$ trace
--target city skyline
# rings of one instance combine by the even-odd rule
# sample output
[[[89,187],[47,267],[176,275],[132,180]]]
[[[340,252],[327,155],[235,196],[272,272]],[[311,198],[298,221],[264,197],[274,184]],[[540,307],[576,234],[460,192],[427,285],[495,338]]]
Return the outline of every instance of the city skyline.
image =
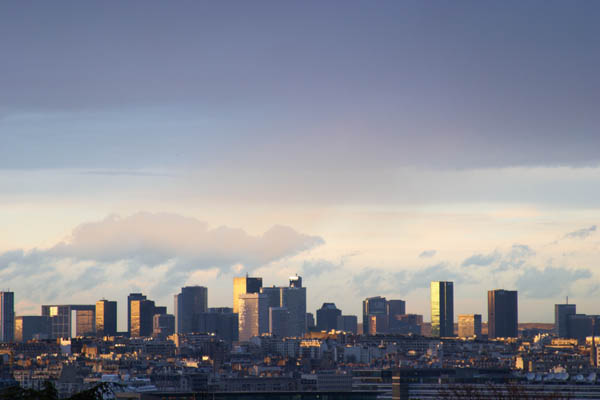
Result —
[[[1,50],[10,55],[0,67],[0,221],[0,280],[14,291],[16,315],[36,314],[41,304],[92,304],[102,297],[119,300],[119,326],[126,322],[122,293],[140,292],[172,308],[172,297],[181,286],[209,286],[209,304],[231,306],[233,276],[264,276],[266,288],[298,273],[307,281],[309,311],[333,301],[344,313],[361,316],[360,299],[376,296],[406,299],[411,311],[429,317],[429,299],[421,294],[436,280],[455,282],[455,311],[466,314],[486,314],[485,290],[504,288],[519,291],[519,318],[524,321],[552,322],[554,305],[569,295],[582,314],[594,314],[600,285],[598,265],[600,172],[598,97],[600,59],[595,40],[600,34],[597,18],[600,5],[590,2],[577,4],[537,1],[467,2],[430,5],[418,1],[365,3],[307,1],[300,5],[264,1],[232,7],[223,4],[140,2],[101,5],[67,1],[51,5],[0,4]]]

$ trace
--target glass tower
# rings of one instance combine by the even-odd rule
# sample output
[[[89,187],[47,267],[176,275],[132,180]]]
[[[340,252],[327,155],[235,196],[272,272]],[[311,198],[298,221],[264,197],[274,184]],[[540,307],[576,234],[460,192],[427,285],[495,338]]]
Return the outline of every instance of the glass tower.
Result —
[[[431,335],[435,337],[449,337],[454,336],[454,324],[453,301],[453,282],[443,281],[435,281],[431,283]]]

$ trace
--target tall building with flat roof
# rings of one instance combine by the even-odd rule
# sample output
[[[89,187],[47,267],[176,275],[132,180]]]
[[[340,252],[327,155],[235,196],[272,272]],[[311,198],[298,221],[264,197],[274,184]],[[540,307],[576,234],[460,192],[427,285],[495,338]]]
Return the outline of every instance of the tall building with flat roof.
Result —
[[[176,333],[187,333],[198,332],[199,326],[199,315],[208,311],[208,302],[207,298],[208,288],[201,286],[189,286],[187,287],[183,287],[180,294],[175,295],[174,299],[175,317],[175,329]]]
[[[453,286],[453,282],[445,281],[433,281],[430,286],[431,302],[431,335],[435,337],[449,337],[454,336]]]
[[[371,316],[388,316],[387,301],[385,297],[378,296],[374,297],[366,298],[363,302],[363,334],[370,334],[371,331],[370,326]],[[389,320],[388,323],[389,326]]]
[[[111,336],[116,335],[117,329],[117,302],[105,300],[104,299],[96,302],[95,313],[96,334],[101,337],[104,336]]]
[[[62,338],[68,339],[72,337],[73,322],[75,322],[75,336],[88,336],[95,335],[95,305],[42,305],[42,316],[49,317],[51,325],[50,334],[51,339]]]
[[[343,314],[335,305],[335,303],[323,303],[322,307],[316,311],[317,317],[317,330],[330,332],[329,331],[337,329],[337,318]]]
[[[513,291],[501,289],[488,291],[488,338],[509,337],[518,337],[518,296],[517,291]]]
[[[269,328],[269,314],[268,299],[265,294],[257,293],[248,293],[239,295],[239,341],[247,341],[251,338],[268,332]]]
[[[289,336],[288,332],[289,322],[289,316],[290,314],[286,307],[269,307],[269,333],[277,337],[282,338]]]
[[[576,304],[555,304],[555,334],[560,338],[567,338],[571,337],[568,328],[568,323],[569,315],[576,315]]]
[[[461,337],[475,337],[473,336],[481,337],[482,333],[482,316],[479,314],[462,314],[458,316],[458,336]]]
[[[2,291],[0,294],[0,342],[14,342],[14,326],[15,322],[14,305],[14,292]]]
[[[141,293],[130,293],[127,298],[127,331],[131,336],[131,302],[135,300],[146,300],[147,298],[146,296]]]
[[[15,316],[15,336],[14,338],[16,342],[26,342],[35,338],[40,339],[50,339],[51,335],[51,330],[50,317],[46,316]]]
[[[239,313],[239,296],[243,294],[255,293],[259,293],[262,286],[262,278],[258,277],[250,277],[247,276],[243,277],[234,277],[233,286],[233,313]]]
[[[287,308],[289,312],[289,318],[288,335],[294,337],[302,337],[306,331],[306,306],[307,300],[306,287],[298,286],[302,282],[300,277],[296,277],[297,279],[290,283],[291,287],[281,287],[281,307]]]
[[[337,330],[348,332],[355,334],[357,334],[357,327],[358,323],[357,320],[357,316],[353,315],[341,315],[337,317]]]
[[[152,335],[153,331],[153,318],[155,314],[155,305],[154,301],[144,299],[146,300],[132,300],[131,303],[131,316],[130,314],[131,326],[130,337],[148,337]]]

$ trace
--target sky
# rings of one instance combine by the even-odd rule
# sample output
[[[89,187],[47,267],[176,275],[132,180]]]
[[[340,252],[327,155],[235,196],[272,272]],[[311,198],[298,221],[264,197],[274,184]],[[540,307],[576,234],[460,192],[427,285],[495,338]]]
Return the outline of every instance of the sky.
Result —
[[[407,311],[429,317],[429,281],[454,280],[456,313],[480,313],[487,320],[486,291],[494,288],[518,289],[520,321],[552,323],[554,303],[576,303],[581,313],[600,313],[594,300],[600,291],[599,249],[600,195],[600,54],[598,48],[600,4],[593,1],[472,1],[450,2],[396,1],[212,2],[121,1],[0,2],[0,283],[15,293],[17,314],[39,314],[41,304],[91,303],[101,298],[119,300],[119,329],[125,329],[125,299],[129,292],[142,291],[173,312],[173,297],[184,284],[209,287],[209,306],[232,306],[232,277],[248,274],[262,277],[266,285],[286,285],[289,276],[299,273],[308,289],[308,309],[313,312],[324,302],[334,302],[346,314],[360,314],[362,298],[379,295],[407,300]]]

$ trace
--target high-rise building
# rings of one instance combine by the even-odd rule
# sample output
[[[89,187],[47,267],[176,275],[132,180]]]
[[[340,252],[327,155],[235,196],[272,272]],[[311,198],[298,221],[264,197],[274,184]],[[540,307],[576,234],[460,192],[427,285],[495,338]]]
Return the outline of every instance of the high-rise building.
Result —
[[[243,294],[255,293],[259,293],[262,286],[262,278],[258,277],[235,277],[233,284],[233,313],[239,313],[239,296]]]
[[[358,323],[357,320],[357,316],[353,315],[341,315],[337,317],[337,330],[348,332],[355,334],[357,334],[357,327]]]
[[[260,289],[260,293],[262,293],[268,296],[268,299],[269,307],[281,307],[281,287],[271,286],[273,287],[261,287]]]
[[[369,325],[371,316],[387,316],[387,301],[385,297],[376,296],[378,297],[374,297],[366,298],[363,302],[363,333],[368,335],[371,330]]]
[[[571,337],[568,330],[568,316],[576,314],[576,304],[555,304],[555,334],[560,338],[567,338]]]
[[[473,337],[475,336],[480,337],[482,333],[482,316],[479,314],[462,314],[458,316],[458,337]]]
[[[14,342],[14,326],[15,322],[14,305],[14,292],[2,291],[0,294],[0,342]]]
[[[488,291],[488,337],[491,339],[501,337],[518,337],[518,296],[516,291],[497,289]]]
[[[72,337],[72,330],[73,314],[75,318],[75,336],[86,336],[95,335],[95,305],[42,305],[42,316],[49,317],[51,326],[50,335],[51,339],[63,338],[67,339]]]
[[[153,329],[152,336],[154,337],[165,338],[173,334],[175,330],[175,316],[171,314],[163,313],[155,313],[153,317]]]
[[[117,329],[117,302],[105,300],[103,299],[96,302],[95,311],[96,323],[96,334],[101,337],[104,336],[111,336],[116,335]]]
[[[207,296],[208,288],[201,286],[190,286],[181,288],[181,293],[176,295],[174,300],[176,333],[186,333],[197,332],[199,328],[199,315],[207,312],[208,306]]]
[[[127,298],[127,331],[131,336],[131,302],[135,300],[146,300],[147,298],[146,296],[141,293],[130,293]]]
[[[398,315],[402,315],[406,314],[406,302],[402,300],[388,300],[387,303],[387,312],[389,317],[392,318]]]
[[[239,295],[239,341],[247,341],[252,337],[267,333],[269,328],[269,315],[268,298],[265,294],[257,293],[249,293]]]
[[[453,287],[453,282],[443,281],[433,281],[430,286],[431,288],[431,335],[435,337],[449,337],[454,336]]]
[[[290,286],[281,288],[281,307],[287,308],[290,314],[289,318],[288,335],[292,337],[302,337],[306,331],[306,301],[307,297],[306,292],[306,287],[302,287],[302,278],[298,276],[290,277]]]
[[[343,313],[335,305],[334,303],[323,303],[322,307],[316,312],[317,316],[317,331],[329,331],[337,329],[337,318]]]
[[[131,306],[131,313],[130,317],[131,325],[130,337],[147,337],[152,335],[153,329],[153,318],[155,314],[155,305],[154,301],[145,299],[143,300],[132,300],[130,304]]]
[[[269,307],[269,331],[271,335],[276,336],[282,338],[288,336],[289,318],[290,314],[286,307]]]
[[[314,315],[311,313],[306,312],[306,323],[307,331],[312,331],[310,330],[316,329],[316,325]]]
[[[374,314],[370,314],[368,320],[368,324],[369,330],[367,333],[370,335],[383,334],[388,333],[389,329],[389,317],[385,314],[380,315]]]
[[[14,340],[17,342],[26,342],[33,339],[49,339],[51,335],[51,330],[50,317],[44,316],[17,316],[15,319],[15,329]]]
[[[389,331],[392,333],[409,335],[407,334],[422,335],[423,316],[416,314],[403,314],[394,316],[390,320],[390,324]]]
[[[226,307],[220,307],[218,308],[209,308],[208,312],[200,314],[199,319],[199,325],[198,332],[205,333],[212,333],[229,344],[238,340],[239,336],[239,325],[238,314],[232,313],[232,308]]]

